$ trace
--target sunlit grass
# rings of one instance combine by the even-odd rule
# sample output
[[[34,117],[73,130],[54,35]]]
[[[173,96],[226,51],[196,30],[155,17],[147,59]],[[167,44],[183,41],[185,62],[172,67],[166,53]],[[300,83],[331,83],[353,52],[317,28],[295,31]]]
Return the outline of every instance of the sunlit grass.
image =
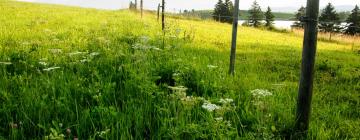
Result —
[[[296,33],[280,33],[246,27],[239,27],[235,77],[229,76],[228,72],[231,25],[218,23],[211,21],[199,21],[168,17],[165,37],[161,31],[161,25],[154,14],[146,13],[143,20],[138,13],[125,10],[119,11],[110,11],[8,1],[0,1],[0,139],[33,139],[60,138],[71,139],[77,137],[81,139],[240,139],[285,139],[291,137],[291,130],[293,125],[301,59],[302,37]],[[359,55],[352,45],[341,40],[336,43],[324,40],[319,42],[316,66],[312,116],[309,135],[311,139],[348,139],[360,137],[360,113],[359,96],[360,86]]]

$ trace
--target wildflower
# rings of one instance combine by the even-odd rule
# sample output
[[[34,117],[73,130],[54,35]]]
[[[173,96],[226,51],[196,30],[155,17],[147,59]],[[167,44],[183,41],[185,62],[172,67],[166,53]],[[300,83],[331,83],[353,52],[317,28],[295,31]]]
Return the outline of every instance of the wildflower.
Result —
[[[223,120],[223,117],[219,117],[215,118],[216,122],[217,120],[218,122]]]
[[[229,127],[231,127],[232,126],[230,121],[226,121],[226,125]]]
[[[49,59],[45,58],[41,58],[40,61],[47,61]]]
[[[172,90],[178,97],[182,98],[186,97],[186,91],[189,89],[183,86],[174,87],[168,86],[168,88]]]
[[[52,30],[48,29],[44,29],[44,32],[51,33],[52,33]]]
[[[50,52],[54,54],[58,54],[62,53],[62,50],[60,49],[49,49]]]
[[[182,86],[174,87],[168,86],[168,88],[176,92],[184,92],[188,89],[186,87]]]
[[[254,97],[258,97],[259,98],[263,97],[270,96],[273,94],[267,90],[263,89],[254,89],[256,90],[252,90],[251,93]]]
[[[75,52],[69,53],[70,56],[79,55],[87,53],[85,52],[81,52],[77,51]]]
[[[106,134],[108,134],[110,131],[110,129],[106,129],[106,130],[100,132],[96,132],[96,133],[99,137],[104,138]]]
[[[64,126],[63,125],[62,123],[59,123],[59,126],[60,128]]]
[[[209,111],[210,112],[214,111],[215,110],[221,109],[222,108],[214,104],[209,103],[211,102],[206,102],[202,105],[202,109],[203,108]]]
[[[92,52],[94,53],[90,53],[90,56],[94,57],[92,56],[97,56],[101,54],[98,52]]]
[[[66,130],[67,135],[71,135],[71,130],[72,129],[68,128]]]
[[[149,38],[148,36],[141,36],[140,38],[141,42],[145,43],[148,42]]]
[[[272,86],[277,86],[278,87],[285,86],[285,84],[272,84]]]
[[[210,69],[214,69],[219,67],[217,66],[211,65],[207,65],[207,67]]]
[[[22,45],[26,45],[24,46],[29,45],[30,45],[30,43],[25,41],[26,42],[22,42]]]
[[[161,51],[161,49],[156,47],[152,47],[152,49],[157,51]]]
[[[51,67],[49,68],[43,69],[43,71],[51,71],[56,69],[60,69],[60,67]]]
[[[231,103],[235,100],[228,98],[224,99],[220,99],[220,103],[225,104]]]
[[[38,62],[40,65],[47,66],[47,63],[42,61]]]
[[[11,65],[13,63],[9,62],[0,62],[0,64],[7,65]]]
[[[173,75],[171,76],[176,77],[180,75],[180,73],[179,73],[173,73]]]
[[[11,121],[10,126],[12,128],[18,128],[18,124],[16,123],[12,123]]]
[[[83,59],[79,61],[82,63],[90,62],[92,60],[87,59]]]
[[[175,33],[176,31],[176,35],[179,35],[181,33],[181,29],[179,28],[177,29],[176,29]]]

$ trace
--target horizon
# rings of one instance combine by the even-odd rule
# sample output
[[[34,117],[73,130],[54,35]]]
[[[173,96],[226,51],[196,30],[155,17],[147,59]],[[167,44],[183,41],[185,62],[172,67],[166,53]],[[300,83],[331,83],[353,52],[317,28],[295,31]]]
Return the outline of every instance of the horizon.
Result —
[[[128,8],[130,2],[135,0],[20,0],[18,1],[28,2],[43,3],[52,4],[56,4],[80,7],[88,8],[105,9],[111,10],[126,9]],[[192,3],[187,3],[181,2],[184,0],[168,0],[166,5],[167,5],[166,11],[171,12],[177,12],[180,10],[192,10],[190,9],[199,10],[212,10],[214,6],[218,0],[200,0],[192,1]],[[269,6],[273,9],[274,12],[280,12],[291,13],[295,12],[300,7],[306,5],[306,0],[297,0],[290,2],[287,0],[278,0],[275,2],[270,2],[270,0],[257,0],[257,1],[263,9]],[[333,4],[336,8],[340,7],[340,9],[335,9],[338,11],[349,11],[353,9],[355,5],[359,5],[359,2],[354,2],[354,0],[342,0],[341,2],[334,0],[325,0],[320,2],[320,7],[325,7],[329,2]],[[144,9],[149,10],[156,10],[158,4],[162,0],[156,0],[150,1],[144,0]],[[243,0],[240,3],[240,10],[248,10],[253,2],[253,0]]]

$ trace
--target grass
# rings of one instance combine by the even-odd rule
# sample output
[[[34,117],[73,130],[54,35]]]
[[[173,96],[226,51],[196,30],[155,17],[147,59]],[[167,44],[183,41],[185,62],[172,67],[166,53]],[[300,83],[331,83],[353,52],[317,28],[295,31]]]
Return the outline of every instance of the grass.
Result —
[[[72,139],[76,137],[80,139],[285,139],[294,138],[292,132],[293,127],[301,58],[302,37],[295,33],[279,33],[246,27],[239,27],[237,56],[236,61],[236,73],[234,77],[228,75],[230,37],[231,33],[231,25],[207,21],[199,21],[167,18],[166,36],[162,35],[160,23],[156,21],[156,15],[147,13],[142,20],[139,14],[125,10],[119,11],[110,11],[18,2],[1,0],[0,8],[0,139]],[[351,45],[344,43],[335,43],[327,41],[319,41],[317,57],[311,122],[308,139],[360,139],[360,78],[359,53],[353,50]],[[215,105],[221,107],[211,112],[204,108]],[[229,103],[222,101],[227,98],[234,100]]]

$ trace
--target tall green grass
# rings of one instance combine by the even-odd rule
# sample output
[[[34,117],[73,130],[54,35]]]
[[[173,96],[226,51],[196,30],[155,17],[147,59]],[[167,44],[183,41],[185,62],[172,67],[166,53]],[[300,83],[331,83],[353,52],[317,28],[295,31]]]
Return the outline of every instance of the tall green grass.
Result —
[[[227,75],[228,67],[231,26],[210,21],[197,21],[168,18],[167,23],[166,36],[162,35],[160,23],[156,21],[156,15],[146,13],[143,19],[136,13],[125,10],[121,11],[109,11],[7,1],[0,1],[0,139],[72,139],[76,137],[80,139],[284,139],[293,138],[292,131],[300,70],[302,38],[294,33],[279,33],[245,27],[239,27],[238,46],[236,64],[236,73],[234,77]],[[308,139],[358,139],[360,135],[360,95],[360,58],[358,52],[352,51],[351,46],[320,41],[317,56],[312,115]],[[205,107],[210,104],[221,108],[209,112]],[[256,89],[271,94],[263,97]],[[233,99],[230,103],[224,102],[225,99]]]

